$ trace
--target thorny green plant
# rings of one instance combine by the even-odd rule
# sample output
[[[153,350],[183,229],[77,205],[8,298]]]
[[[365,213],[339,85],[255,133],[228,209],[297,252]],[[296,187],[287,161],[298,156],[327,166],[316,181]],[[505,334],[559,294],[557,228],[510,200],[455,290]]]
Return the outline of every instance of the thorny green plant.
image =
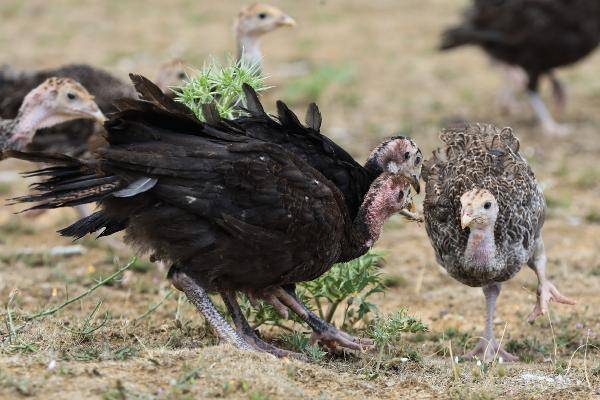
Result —
[[[376,361],[374,374],[377,375],[386,358],[394,354],[394,349],[398,349],[401,342],[402,334],[407,333],[413,333],[428,332],[428,327],[418,319],[409,315],[405,308],[388,315],[380,316],[376,317],[368,330],[374,342],[378,355]],[[419,355],[415,352],[409,352],[407,359],[419,359]]]
[[[280,336],[282,337],[280,338],[296,351],[305,354],[311,362],[318,363],[324,358],[327,353],[324,351],[316,344],[312,345],[310,344],[310,340],[306,336],[299,332],[292,332],[292,333]]]
[[[382,254],[371,250],[366,254],[354,260],[348,262],[335,264],[329,271],[313,281],[300,284],[314,300],[319,316],[328,322],[332,322],[336,312],[340,306],[344,306],[342,328],[352,328],[372,311],[376,311],[376,306],[368,300],[371,296],[384,290],[379,264],[383,258]]]
[[[261,76],[258,64],[251,64],[242,60],[235,62],[230,58],[225,64],[221,64],[214,59],[204,64],[201,70],[195,72],[187,81],[184,86],[173,89],[176,94],[176,100],[182,103],[193,111],[197,118],[204,120],[202,105],[214,103],[221,117],[232,119],[243,115],[243,110],[239,107],[243,107],[244,99],[242,87],[244,83],[249,85],[258,92],[268,89],[265,83],[265,77]]]
[[[359,322],[368,323],[367,318],[370,313],[378,311],[376,305],[369,300],[371,296],[384,291],[383,278],[379,266],[383,258],[382,254],[375,251],[370,251],[366,254],[349,262],[336,264],[325,274],[313,281],[301,283],[296,287],[296,294],[300,300],[327,322],[333,322],[337,312],[342,311],[342,329],[351,330],[356,329]],[[293,331],[288,321],[284,320],[273,307],[259,300],[257,308],[252,307],[246,296],[241,296],[241,307],[254,329],[263,325],[275,326],[287,331]],[[290,320],[297,323],[303,323],[294,313],[290,312]]]

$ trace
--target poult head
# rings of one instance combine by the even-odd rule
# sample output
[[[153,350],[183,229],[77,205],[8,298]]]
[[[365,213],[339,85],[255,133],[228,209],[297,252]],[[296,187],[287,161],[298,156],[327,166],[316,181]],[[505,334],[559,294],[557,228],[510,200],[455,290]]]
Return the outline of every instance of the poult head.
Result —
[[[407,178],[417,193],[421,192],[419,180],[421,172],[423,158],[420,150],[412,139],[401,136],[395,136],[383,142],[372,151],[365,165],[366,168],[376,173],[388,172],[401,175]]]
[[[24,99],[20,110],[23,118],[29,117],[35,119],[35,129],[51,126],[74,119],[92,119],[102,123],[107,119],[96,104],[92,95],[80,84],[74,80],[67,78],[49,78],[30,92]]]
[[[185,69],[185,63],[180,59],[173,59],[173,60],[163,63],[160,67],[154,82],[163,92],[167,94],[171,93],[171,88],[183,86],[188,78]]]
[[[272,31],[280,27],[292,27],[296,25],[295,20],[276,7],[266,4],[257,3],[246,7],[242,8],[236,21],[235,28],[238,36],[259,36]]]
[[[496,199],[492,193],[485,189],[473,189],[463,194],[460,199],[461,205],[461,226],[463,230],[468,227],[473,228],[480,228],[493,227],[496,221],[499,209]]]

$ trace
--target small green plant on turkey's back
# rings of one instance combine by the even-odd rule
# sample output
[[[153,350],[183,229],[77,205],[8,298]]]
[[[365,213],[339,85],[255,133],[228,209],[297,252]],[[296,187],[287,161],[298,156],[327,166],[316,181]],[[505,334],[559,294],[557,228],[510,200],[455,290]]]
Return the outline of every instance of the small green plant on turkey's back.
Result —
[[[202,105],[214,103],[221,117],[231,119],[241,116],[244,112],[240,107],[244,103],[243,84],[248,84],[257,92],[269,89],[265,84],[265,78],[261,76],[258,64],[250,64],[241,60],[236,62],[230,59],[222,65],[214,59],[204,65],[202,69],[193,73],[188,79],[184,86],[172,89],[176,92],[176,100],[182,103],[193,111],[197,118],[204,120]]]

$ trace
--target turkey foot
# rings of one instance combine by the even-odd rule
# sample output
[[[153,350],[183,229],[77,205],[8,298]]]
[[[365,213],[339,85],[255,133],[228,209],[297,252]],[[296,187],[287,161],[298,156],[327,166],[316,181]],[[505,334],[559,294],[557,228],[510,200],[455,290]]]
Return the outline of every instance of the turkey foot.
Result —
[[[483,356],[479,358],[486,363],[493,362],[495,358],[500,359],[506,362],[516,362],[519,358],[509,353],[501,347],[493,337],[489,339],[483,338],[482,337],[474,349],[463,356],[464,359],[469,361],[474,359],[477,356]]]
[[[318,341],[324,344],[333,351],[337,351],[338,347],[354,350],[361,350],[373,348],[374,345],[371,339],[357,338],[337,329],[332,325],[320,320],[325,325],[323,330],[315,330],[311,336],[311,345]]]
[[[555,301],[559,303],[571,305],[577,304],[575,301],[561,294],[552,283],[548,281],[544,281],[538,286],[537,302],[532,313],[528,317],[528,322],[533,323],[536,318],[547,313],[550,301]]]
[[[291,310],[310,326],[313,331],[311,338],[311,344],[320,341],[333,351],[337,351],[338,347],[353,350],[364,350],[373,348],[373,341],[369,339],[363,339],[354,337],[344,332],[339,330],[331,324],[323,320],[311,311],[296,297],[293,287],[288,287],[285,289],[281,287],[276,288],[265,292],[257,293],[253,293],[251,297],[259,297],[269,304],[273,305],[283,317],[282,305]]]
[[[548,312],[549,302],[553,300],[559,303],[570,305],[577,304],[574,300],[562,295],[550,281],[546,278],[546,269],[547,259],[545,252],[544,244],[541,237],[537,239],[536,246],[534,253],[530,260],[528,261],[528,265],[534,270],[538,278],[537,302],[532,312],[528,317],[528,322],[533,323],[534,320],[541,315],[544,315]]]
[[[225,290],[220,292],[223,300],[232,318],[238,334],[243,338],[257,351],[269,353],[279,358],[288,357],[303,360],[307,360],[302,354],[278,348],[262,340],[258,335],[251,327],[242,312],[236,297],[235,291]]]

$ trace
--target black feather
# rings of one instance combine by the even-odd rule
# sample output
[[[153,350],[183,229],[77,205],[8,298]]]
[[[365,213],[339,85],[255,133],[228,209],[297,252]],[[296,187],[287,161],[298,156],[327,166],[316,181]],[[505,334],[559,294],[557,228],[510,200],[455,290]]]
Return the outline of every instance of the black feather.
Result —
[[[310,103],[307,110],[305,120],[307,127],[319,132],[322,122],[322,117],[320,111],[315,103]]]

